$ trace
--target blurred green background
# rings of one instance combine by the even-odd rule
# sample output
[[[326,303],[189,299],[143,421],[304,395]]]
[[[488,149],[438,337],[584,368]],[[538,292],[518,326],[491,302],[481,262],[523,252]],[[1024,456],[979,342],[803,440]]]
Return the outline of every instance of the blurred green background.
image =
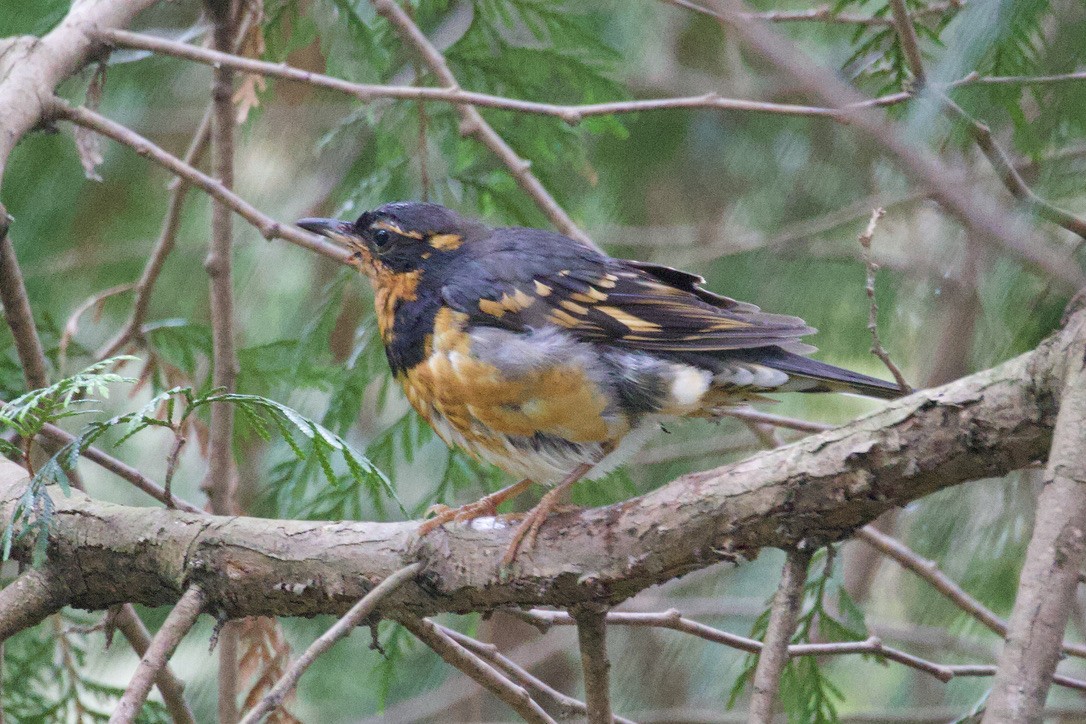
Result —
[[[808,320],[822,360],[887,377],[869,350],[865,272],[857,239],[875,205],[887,208],[874,237],[880,333],[889,352],[915,387],[944,382],[1028,351],[1057,324],[1066,298],[1039,277],[972,238],[849,126],[822,119],[708,110],[677,110],[593,118],[573,128],[551,117],[482,111],[588,234],[614,254],[686,268],[706,276],[710,289]],[[347,269],[282,241],[269,241],[239,219],[235,223],[235,291],[242,366],[238,389],[291,405],[343,435],[389,475],[409,515],[436,502],[466,502],[503,481],[500,473],[448,452],[391,387],[372,325],[369,286]],[[441,1],[413,3],[412,16],[444,52],[464,89],[565,104],[705,94],[805,104],[807,97],[771,73],[713,20],[664,2]],[[430,199],[498,224],[549,225],[489,151],[459,134],[457,113],[444,104],[356,99],[270,78],[264,87],[241,75],[238,86],[255,90],[259,105],[239,111],[236,190],[281,222],[315,214],[348,218],[392,199]],[[59,340],[75,309],[102,290],[137,280],[163,221],[171,177],[124,147],[105,141],[99,181],[85,179],[69,126],[26,136],[11,158],[0,197],[15,220],[11,232],[56,379],[85,367],[128,317],[132,295],[119,293],[82,316],[63,354]],[[290,709],[302,721],[508,721],[512,713],[386,622],[379,630],[385,655],[372,651],[364,630],[336,647],[305,676]],[[948,490],[913,504],[887,525],[1000,615],[1008,615],[1030,526],[1037,470]],[[1080,2],[972,0],[940,10],[912,1],[931,80],[945,83],[967,75],[1043,75],[1082,68],[1086,10]],[[824,610],[854,634],[814,625],[812,641],[874,632],[904,649],[943,663],[992,663],[997,639],[918,580],[853,543],[812,567],[811,581],[825,583]],[[670,631],[615,629],[611,637],[615,710],[640,721],[729,721],[743,710],[747,691],[725,706],[746,661],[743,654]],[[124,369],[147,384],[119,386],[104,407],[114,414],[134,409],[158,390],[177,383],[207,389],[210,339],[204,258],[209,234],[209,200],[194,192],[185,204],[178,242],[154,291],[138,362]],[[991,127],[1038,195],[1084,213],[1086,81],[1046,84],[974,86],[952,91],[956,101]],[[264,57],[360,82],[435,83],[391,29],[363,0],[266,0],[261,25]],[[947,720],[968,712],[986,692],[986,678],[940,682],[914,670],[856,656],[797,666],[786,681],[790,721],[913,714],[909,721]],[[104,652],[101,633],[66,635],[82,654],[74,671],[58,663],[56,630],[44,625],[11,641],[5,654],[5,705],[27,716],[70,720],[109,703],[136,663],[123,641]],[[244,510],[267,517],[398,519],[405,515],[389,498],[349,479],[330,486],[314,464],[296,462],[282,443],[266,443],[242,422],[235,441]],[[176,59],[118,50],[110,59],[100,111],[181,156],[208,104],[211,69]],[[728,420],[669,424],[635,463],[603,484],[578,486],[575,501],[605,504],[651,489],[684,472],[740,459],[759,446],[747,426]],[[775,587],[783,557],[774,551],[736,567],[720,566],[637,596],[628,610],[679,610],[713,625],[747,635]],[[826,68],[874,95],[911,86],[889,26],[799,21],[774,25]],[[572,631],[539,632],[506,616],[440,618],[497,645],[559,689],[580,695]],[[960,126],[943,117],[930,101],[916,100],[889,110],[911,139],[937,150],[976,185],[1010,207],[1012,200]],[[210,624],[202,624],[173,658],[201,722],[214,719],[217,657],[206,651]],[[67,2],[0,0],[0,36],[46,33],[68,10]],[[195,1],[156,5],[133,28],[200,43],[208,30]],[[792,395],[765,410],[838,424],[877,406],[859,398]],[[171,437],[151,430],[117,448],[117,454],[160,480]],[[198,504],[205,465],[198,444],[187,445],[173,490]],[[150,501],[91,466],[82,470],[94,496],[138,506]],[[7,327],[0,331],[0,396],[9,401],[24,388]],[[297,653],[331,622],[282,620],[284,639]],[[1030,242],[1070,248],[1077,238],[1052,224],[1036,222]],[[835,7],[851,15],[888,18],[886,3],[843,0]],[[93,67],[63,84],[62,95],[82,103]],[[757,2],[755,10],[809,9],[811,4]],[[1057,689],[1049,701],[1081,706],[1081,700]],[[166,610],[140,610],[153,629]],[[1083,637],[1081,608],[1070,635]]]

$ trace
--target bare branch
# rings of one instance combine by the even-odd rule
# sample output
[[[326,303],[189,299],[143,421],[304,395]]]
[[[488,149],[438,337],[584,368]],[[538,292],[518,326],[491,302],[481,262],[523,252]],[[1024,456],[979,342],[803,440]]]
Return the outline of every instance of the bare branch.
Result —
[[[876,274],[879,268],[872,255],[872,243],[877,224],[885,212],[883,208],[876,208],[872,212],[869,222],[864,232],[858,238],[862,250],[862,254],[866,269],[865,291],[869,301],[868,329],[872,337],[871,353],[881,360],[893,376],[903,393],[907,394],[912,392],[912,388],[907,382],[903,374],[883,346],[878,331],[878,309],[875,293]]]
[[[53,117],[59,118],[87,127],[131,148],[137,153],[157,163],[201,189],[214,199],[227,204],[232,210],[258,229],[266,239],[279,238],[320,254],[345,264],[350,260],[346,251],[322,238],[297,228],[274,220],[223,186],[221,182],[188,165],[130,129],[85,108],[72,107],[60,99],[53,98],[48,107]]]
[[[193,585],[188,587],[151,641],[124,693],[110,719],[110,724],[128,724],[136,719],[159,671],[165,666],[177,645],[193,626],[206,605],[206,596],[199,586]]]
[[[16,352],[22,366],[27,389],[41,388],[48,385],[47,363],[36,328],[22,275],[9,233],[11,218],[2,204],[0,204],[0,303],[15,343]]]
[[[37,624],[66,605],[68,597],[64,581],[54,573],[48,565],[40,568],[30,568],[0,590],[0,644],[16,633]]]
[[[1045,702],[1061,652],[1064,633],[1079,577],[1086,555],[1086,440],[1086,340],[1067,350],[1064,393],[1045,476],[1045,484],[1038,501],[1033,532],[1021,574],[1018,593],[1010,620],[1007,641],[984,718],[985,722],[1041,722]],[[1086,296],[1079,294],[1078,303],[1086,302]]]
[[[610,698],[610,681],[609,677],[610,663],[608,659],[606,644],[607,629],[605,608],[588,604],[574,607],[570,613],[576,624],[584,681],[587,715],[588,724],[610,724],[614,721]]]
[[[401,624],[449,664],[460,670],[489,690],[527,721],[542,724],[555,724],[555,720],[549,716],[529,694],[525,688],[516,684],[499,671],[459,644],[428,620],[407,615],[398,618]]]
[[[195,719],[183,695],[184,685],[174,674],[167,663],[159,671],[155,679],[155,683],[162,695],[166,707],[174,721],[181,724],[195,724]],[[150,647],[151,636],[131,604],[123,604],[112,621],[124,636],[138,656],[142,658]]]
[[[1080,236],[1079,245],[1086,243],[1086,221],[1065,210],[1059,208],[1038,196],[1026,183],[1005,151],[996,143],[989,127],[974,118],[948,97],[944,96],[939,100],[943,109],[951,116],[964,122],[970,134],[1012,195],[1040,217],[1052,222]]]
[[[839,540],[888,509],[962,481],[1005,474],[1046,454],[1060,394],[1051,377],[1051,361],[1062,358],[1072,335],[1066,328],[1035,350],[997,368],[889,403],[880,411],[844,426],[718,469],[687,475],[646,495],[611,507],[556,514],[542,531],[537,547],[512,576],[501,577],[496,568],[513,531],[502,519],[486,526],[451,526],[420,541],[412,540],[420,522],[387,523],[276,521],[192,515],[186,512],[99,504],[78,493],[55,500],[56,510],[49,532],[51,559],[75,583],[73,604],[93,610],[127,601],[160,605],[172,601],[188,581],[197,581],[225,616],[342,614],[370,589],[365,580],[380,580],[416,559],[427,562],[426,587],[404,586],[379,609],[425,615],[440,611],[482,611],[516,604],[570,606],[585,602],[616,603],[645,588],[721,560],[733,560],[766,546],[793,547],[801,540]],[[9,516],[25,485],[25,470],[0,461],[0,517]],[[12,552],[22,561],[32,553],[23,541]],[[313,594],[316,580],[324,594]]]
[[[851,124],[895,159],[909,176],[931,188],[933,197],[952,215],[983,238],[1028,265],[1074,290],[1086,285],[1086,277],[1067,253],[1031,241],[1024,224],[986,196],[972,191],[959,171],[948,166],[931,150],[908,140],[909,134],[903,132],[885,114],[874,109],[861,109],[850,112]],[[812,59],[766,24],[749,21],[740,16],[747,6],[739,0],[707,0],[707,5],[738,34],[746,46],[765,60],[782,75],[820,101],[832,107],[843,108],[865,101],[863,95]]]
[[[804,420],[766,413],[748,408],[727,409],[721,413],[725,416],[734,418],[746,422],[776,426],[806,432],[821,432],[832,429],[834,426],[830,424]]]
[[[327,651],[336,643],[348,635],[371,615],[381,600],[420,573],[423,567],[422,563],[413,563],[391,574],[359,600],[347,613],[313,643],[306,650],[290,667],[258,704],[242,719],[241,724],[255,724],[282,704],[288,694],[293,690],[301,676],[318,657]]]
[[[1002,637],[1007,635],[1007,623],[984,605],[966,592],[937,567],[935,562],[921,557],[902,543],[871,526],[865,526],[856,532],[856,537],[919,576],[953,603],[988,628]],[[1086,659],[1086,644],[1065,643],[1062,650],[1066,654]]]
[[[556,712],[556,716],[560,720],[587,716],[588,708],[586,704],[555,689],[533,675],[514,661],[500,652],[496,646],[479,641],[454,630],[435,624],[440,630],[462,646],[494,665],[526,688],[541,705]],[[618,724],[634,724],[631,720],[613,714],[613,720]]]
[[[803,598],[803,591],[811,555],[809,549],[796,549],[788,552],[779,583],[771,608],[769,621],[754,677],[752,698],[747,721],[753,724],[770,724],[773,720],[773,710],[780,686],[780,677],[789,654],[789,643],[795,630]]]
[[[530,162],[520,157],[516,152],[486,121],[475,107],[461,104],[458,108],[461,118],[461,134],[472,136],[489,149],[501,160],[517,183],[533,200],[562,233],[598,249],[588,236],[578,227],[542,184],[530,171]],[[374,9],[391,23],[404,42],[414,47],[441,83],[451,89],[459,89],[459,85],[442,54],[428,39],[402,8],[392,0],[373,0]]]
[[[922,58],[917,35],[904,0],[889,0],[894,26],[907,63],[916,83],[922,86],[926,81],[926,76],[923,66]]]
[[[979,677],[994,676],[997,668],[993,665],[946,665],[933,662],[884,645],[878,637],[871,637],[864,641],[820,644],[791,644],[787,650],[788,657],[807,656],[875,655],[926,673],[944,682],[957,677]],[[759,655],[764,645],[757,640],[733,634],[710,627],[682,616],[679,611],[671,609],[660,613],[637,613],[613,612],[608,614],[606,624],[615,626],[666,628],[692,635],[698,638]],[[518,609],[507,612],[544,629],[554,625],[576,625],[572,616],[563,612],[534,609],[526,612]],[[1053,681],[1070,689],[1086,690],[1086,681],[1058,674]]]

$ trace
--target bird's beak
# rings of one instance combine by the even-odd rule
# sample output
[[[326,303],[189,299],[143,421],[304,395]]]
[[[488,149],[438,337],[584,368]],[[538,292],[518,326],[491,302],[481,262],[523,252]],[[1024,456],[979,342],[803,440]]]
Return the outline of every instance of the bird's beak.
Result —
[[[308,231],[324,236],[341,243],[346,243],[346,240],[342,238],[352,236],[351,231],[351,223],[335,219],[319,218],[305,218],[296,222],[296,225]]]

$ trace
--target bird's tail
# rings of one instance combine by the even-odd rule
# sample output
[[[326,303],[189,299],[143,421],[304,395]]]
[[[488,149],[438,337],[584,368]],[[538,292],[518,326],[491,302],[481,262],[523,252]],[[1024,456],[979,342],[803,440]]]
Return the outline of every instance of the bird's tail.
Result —
[[[807,392],[839,392],[852,393],[882,399],[894,399],[908,394],[909,390],[904,390],[897,384],[812,359],[777,348],[769,355],[762,354],[759,362],[788,374],[791,380],[780,389]]]

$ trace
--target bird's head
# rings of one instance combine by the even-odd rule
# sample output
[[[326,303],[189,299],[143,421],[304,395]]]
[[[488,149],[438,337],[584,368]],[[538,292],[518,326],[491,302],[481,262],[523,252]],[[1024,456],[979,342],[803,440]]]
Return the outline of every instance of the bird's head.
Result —
[[[485,233],[488,227],[464,218],[452,210],[436,204],[419,202],[393,202],[364,213],[355,222],[318,218],[307,218],[296,222],[301,228],[324,236],[352,250],[360,268],[377,283],[397,275],[413,274],[442,265],[472,239]]]

